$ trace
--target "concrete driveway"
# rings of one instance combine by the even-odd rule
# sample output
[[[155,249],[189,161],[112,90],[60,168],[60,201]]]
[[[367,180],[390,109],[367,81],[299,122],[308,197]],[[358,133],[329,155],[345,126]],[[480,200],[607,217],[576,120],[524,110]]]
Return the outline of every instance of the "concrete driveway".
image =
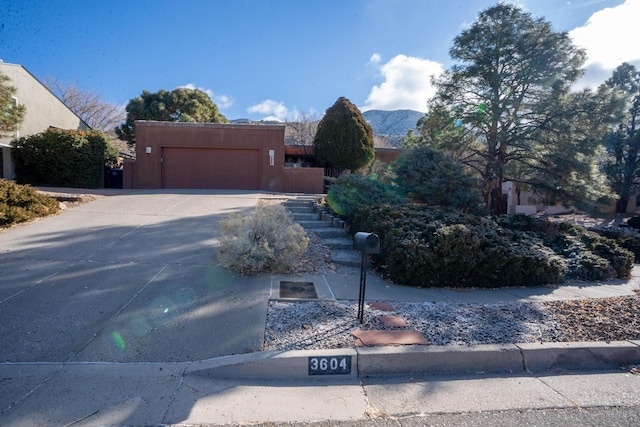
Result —
[[[0,361],[17,362],[109,361],[114,362],[156,361],[165,362],[198,360],[223,355],[261,351],[270,283],[268,277],[240,277],[217,266],[215,251],[218,222],[229,214],[255,206],[259,193],[205,190],[145,191],[128,190],[111,194],[56,215],[0,232]]]

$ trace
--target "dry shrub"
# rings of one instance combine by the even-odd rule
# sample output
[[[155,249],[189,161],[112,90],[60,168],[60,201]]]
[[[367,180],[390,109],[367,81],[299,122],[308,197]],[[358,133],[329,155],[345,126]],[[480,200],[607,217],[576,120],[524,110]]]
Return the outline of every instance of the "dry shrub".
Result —
[[[220,222],[221,233],[220,238],[221,247],[218,251],[218,259],[223,267],[245,274],[253,274],[263,272],[273,272],[277,273],[286,272],[295,266],[308,247],[308,239],[304,230],[299,224],[295,224],[288,215],[284,207],[280,205],[261,205],[248,212],[232,214],[226,219]]]

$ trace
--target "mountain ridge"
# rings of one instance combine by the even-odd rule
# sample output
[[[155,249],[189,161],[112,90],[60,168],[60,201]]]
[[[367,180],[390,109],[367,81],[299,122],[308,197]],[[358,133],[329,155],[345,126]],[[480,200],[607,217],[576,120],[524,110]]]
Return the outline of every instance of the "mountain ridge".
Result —
[[[372,128],[374,134],[382,138],[387,142],[383,144],[397,147],[402,139],[407,133],[411,129],[415,130],[417,122],[425,114],[418,111],[407,109],[401,110],[369,110],[362,113],[363,116]],[[230,120],[230,123],[243,124],[284,124],[289,126],[287,122],[267,121],[255,121],[244,118]],[[314,128],[312,133],[315,133],[315,128],[318,124],[320,120],[316,120],[308,123],[307,125]],[[285,133],[290,134],[289,129]],[[289,141],[289,137],[285,138]]]

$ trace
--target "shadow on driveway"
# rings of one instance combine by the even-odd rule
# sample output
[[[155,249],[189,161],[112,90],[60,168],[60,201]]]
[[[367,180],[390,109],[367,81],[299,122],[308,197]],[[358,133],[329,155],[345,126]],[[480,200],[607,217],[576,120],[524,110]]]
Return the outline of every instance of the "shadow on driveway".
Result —
[[[216,232],[219,221],[229,213],[254,206],[259,194],[196,191],[175,193],[161,192],[125,194],[102,198],[57,215],[0,233],[0,342],[0,360],[18,362],[108,361],[113,362],[169,362],[197,360],[224,355],[258,351],[262,349],[267,304],[270,282],[268,277],[243,277],[224,270],[215,261]]]

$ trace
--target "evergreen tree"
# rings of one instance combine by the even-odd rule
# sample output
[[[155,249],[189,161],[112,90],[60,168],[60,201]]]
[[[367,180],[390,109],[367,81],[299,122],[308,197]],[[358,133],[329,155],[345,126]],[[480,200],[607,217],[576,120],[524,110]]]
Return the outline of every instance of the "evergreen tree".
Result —
[[[392,168],[395,175],[395,182],[401,190],[420,202],[427,204],[454,208],[474,213],[481,212],[482,199],[476,188],[476,180],[464,170],[463,166],[456,160],[437,150],[427,147],[420,147],[405,152],[394,162]]]
[[[4,83],[10,81],[9,77],[1,73],[0,74],[0,136],[13,133],[24,118],[26,111],[25,106],[16,104],[13,98],[16,92],[16,88]]]
[[[313,143],[315,158],[320,165],[329,167],[356,170],[364,168],[372,163],[375,157],[372,128],[366,121],[357,107],[346,98],[340,97],[326,112],[319,124]]]
[[[206,123],[227,123],[228,121],[224,115],[220,114],[217,107],[207,94],[197,89],[177,88],[170,92],[162,89],[155,93],[144,90],[140,96],[130,100],[126,107],[127,117],[125,123],[115,128],[119,139],[127,141],[131,145],[135,144],[135,120],[145,120]]]
[[[609,155],[609,159],[605,166],[613,188],[617,196],[616,212],[624,214],[631,196],[640,186],[640,73],[632,64],[624,63],[613,72],[613,76],[604,83],[609,87],[618,91],[622,96],[626,111],[618,122],[616,127],[607,136],[605,141]]]
[[[574,46],[568,34],[553,31],[550,24],[542,19],[534,19],[519,8],[509,4],[500,3],[480,13],[473,25],[455,38],[450,54],[458,63],[436,81],[437,93],[430,103],[430,110],[440,117],[431,121],[437,127],[430,132],[437,137],[439,146],[464,157],[467,164],[475,168],[482,177],[484,197],[487,209],[495,214],[503,212],[501,187],[507,176],[507,164],[517,159],[538,158],[543,156],[530,156],[530,152],[544,152],[546,144],[565,142],[564,138],[554,141],[542,139],[553,134],[553,130],[547,128],[551,122],[559,123],[560,119],[554,121],[554,116],[561,113],[553,99],[566,99],[570,86],[581,74],[585,56],[584,51]]]

